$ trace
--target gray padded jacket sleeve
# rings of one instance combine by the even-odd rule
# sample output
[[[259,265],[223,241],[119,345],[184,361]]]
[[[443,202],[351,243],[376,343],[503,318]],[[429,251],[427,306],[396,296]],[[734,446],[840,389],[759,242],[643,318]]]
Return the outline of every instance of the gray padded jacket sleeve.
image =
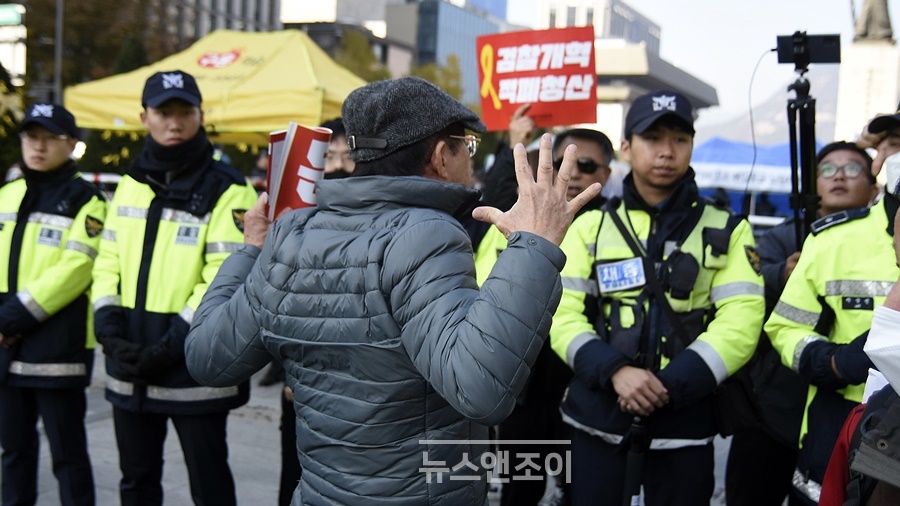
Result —
[[[260,251],[256,246],[245,245],[226,259],[203,298],[194,316],[191,329],[185,341],[185,356],[188,369],[195,380],[204,385],[219,387],[239,385],[270,362],[271,357],[259,339],[260,328],[257,317],[259,313],[260,301],[254,292],[252,283],[244,283],[253,269]],[[268,248],[270,254],[271,246],[267,240],[264,250]]]

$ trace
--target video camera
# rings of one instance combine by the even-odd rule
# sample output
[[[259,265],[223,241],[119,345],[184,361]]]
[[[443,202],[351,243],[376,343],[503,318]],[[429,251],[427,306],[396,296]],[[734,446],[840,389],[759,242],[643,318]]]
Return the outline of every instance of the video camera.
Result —
[[[840,34],[818,35],[807,35],[806,32],[797,31],[793,35],[777,36],[777,47],[778,63],[793,63],[798,70],[803,69],[805,70],[809,63],[840,63]]]

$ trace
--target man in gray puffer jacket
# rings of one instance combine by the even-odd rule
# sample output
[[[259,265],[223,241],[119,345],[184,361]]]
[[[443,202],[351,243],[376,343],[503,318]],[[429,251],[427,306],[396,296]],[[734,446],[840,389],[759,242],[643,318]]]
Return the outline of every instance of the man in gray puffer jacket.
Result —
[[[520,199],[506,214],[486,206],[473,210],[472,217],[496,225],[510,240],[480,292],[476,286],[472,244],[454,214],[470,207],[478,194],[470,189],[469,159],[478,141],[464,130],[485,131],[477,115],[434,85],[415,77],[372,83],[351,93],[342,112],[356,168],[351,178],[318,182],[317,207],[291,212],[270,225],[264,217],[264,196],[245,217],[245,246],[224,263],[195,314],[185,347],[189,371],[202,385],[221,386],[240,384],[275,357],[283,363],[296,401],[298,453],[303,473],[292,504],[413,505],[487,505],[488,427],[500,422],[511,412],[546,336],[561,293],[560,271],[566,258],[558,247],[576,211],[601,191],[598,183],[566,203],[566,183],[576,164],[575,147],[569,146],[560,174],[554,178],[549,134],[542,138],[537,182],[532,176],[522,145],[515,147]]]

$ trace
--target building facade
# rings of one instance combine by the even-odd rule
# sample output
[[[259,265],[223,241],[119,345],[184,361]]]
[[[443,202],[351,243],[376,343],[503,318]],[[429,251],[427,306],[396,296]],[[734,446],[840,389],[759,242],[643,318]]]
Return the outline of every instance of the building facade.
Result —
[[[657,24],[621,0],[539,0],[539,28],[560,28],[572,26],[595,26],[595,36],[600,39],[615,39],[634,44],[644,44],[649,52],[659,54],[661,30]]]
[[[441,1],[425,1],[418,4],[417,59],[419,65],[433,63],[442,66],[446,65],[451,54],[457,57],[461,74],[461,83],[463,91],[462,102],[469,104],[480,104],[478,81],[478,64],[476,52],[476,39],[480,36],[499,32],[501,27],[473,10],[458,7],[450,3]]]
[[[152,0],[147,11],[151,26],[155,26],[164,31],[167,35],[176,39],[179,50],[187,47],[193,42],[214,30],[221,29],[256,32],[264,32],[281,30],[283,26],[281,20],[281,0]]]

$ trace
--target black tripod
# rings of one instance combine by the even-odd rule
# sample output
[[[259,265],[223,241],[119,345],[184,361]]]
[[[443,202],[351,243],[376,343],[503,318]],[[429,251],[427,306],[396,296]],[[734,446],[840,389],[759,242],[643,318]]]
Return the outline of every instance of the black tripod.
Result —
[[[799,76],[795,82],[788,86],[787,91],[795,91],[796,97],[787,101],[787,112],[789,132],[792,192],[790,202],[794,213],[796,238],[798,247],[803,244],[803,240],[810,232],[812,223],[816,220],[820,198],[816,189],[817,175],[815,164],[816,155],[815,118],[815,108],[816,100],[809,95],[810,83],[805,77],[810,59],[806,44],[806,33],[798,32],[793,35],[794,40],[793,53],[795,69]],[[803,209],[803,220],[799,219]]]

